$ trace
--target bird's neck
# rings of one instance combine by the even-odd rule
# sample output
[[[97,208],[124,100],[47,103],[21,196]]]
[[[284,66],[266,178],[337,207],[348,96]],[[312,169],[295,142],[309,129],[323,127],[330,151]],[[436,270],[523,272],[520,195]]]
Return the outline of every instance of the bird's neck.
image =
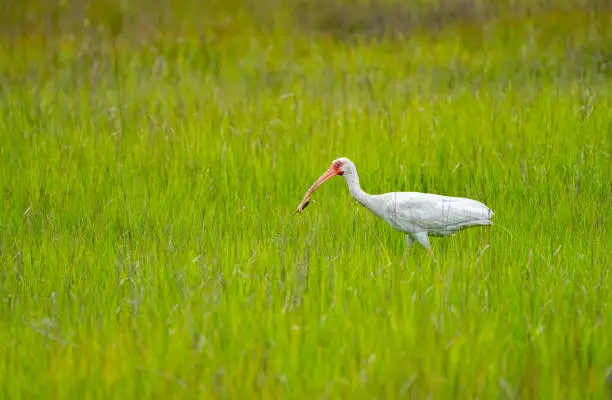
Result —
[[[368,208],[370,208],[370,195],[364,191],[362,189],[359,182],[359,178],[357,172],[355,171],[350,174],[345,174],[344,177],[348,187],[351,194],[359,203]]]

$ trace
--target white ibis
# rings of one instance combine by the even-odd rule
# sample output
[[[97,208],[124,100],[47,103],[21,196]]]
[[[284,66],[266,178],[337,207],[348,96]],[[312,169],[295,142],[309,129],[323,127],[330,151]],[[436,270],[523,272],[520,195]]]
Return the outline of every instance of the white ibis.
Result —
[[[376,195],[370,195],[361,189],[355,164],[350,160],[343,157],[333,161],[329,169],[318,178],[305,194],[304,198],[298,207],[297,212],[301,212],[309,204],[311,194],[326,181],[337,175],[343,176],[351,194],[357,201],[376,215],[384,220],[395,229],[406,234],[406,250],[402,258],[402,262],[407,251],[415,240],[428,250],[429,254],[435,259],[427,236],[447,236],[465,228],[481,225],[492,225],[491,218],[494,213],[485,205],[478,201],[466,198],[445,196],[433,194],[414,192],[393,192]]]

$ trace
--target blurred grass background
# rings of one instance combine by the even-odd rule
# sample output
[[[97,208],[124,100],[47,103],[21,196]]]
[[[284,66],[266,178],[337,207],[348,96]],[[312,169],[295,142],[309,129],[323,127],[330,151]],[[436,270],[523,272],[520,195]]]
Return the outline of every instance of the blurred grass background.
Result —
[[[483,84],[516,85],[534,78],[553,79],[561,83],[579,77],[607,79],[611,72],[612,46],[610,39],[610,2],[606,0],[475,1],[459,0],[401,2],[393,0],[361,1],[290,0],[168,1],[35,1],[7,1],[3,4],[0,31],[4,56],[2,79],[30,79],[43,64],[60,80],[62,71],[69,74],[96,65],[91,77],[97,84],[119,65],[114,64],[113,52],[132,54],[140,48],[149,56],[143,62],[153,62],[160,54],[167,63],[182,62],[192,66],[193,73],[206,74],[231,92],[239,85],[231,84],[243,76],[242,66],[258,66],[258,79],[247,78],[252,90],[280,89],[295,78],[306,79],[332,97],[338,83],[329,84],[329,74],[340,69],[352,72],[342,76],[345,85],[378,83],[383,91],[395,85],[410,93],[418,91],[422,80],[441,89],[470,85],[477,87]]]
[[[534,20],[541,17],[545,20],[560,17],[570,18],[585,15],[606,17],[610,10],[610,2],[606,0],[502,0],[493,2],[473,0],[418,0],[411,2],[391,0],[309,0],[211,0],[203,1],[189,0],[115,1],[91,0],[79,1],[57,0],[6,1],[3,6],[2,32],[4,37],[75,35],[82,37],[102,30],[136,41],[150,39],[157,35],[203,35],[216,38],[254,33],[296,33],[329,35],[337,39],[372,38],[400,38],[419,31],[438,32],[453,26],[471,26],[475,31],[487,24],[503,21]]]

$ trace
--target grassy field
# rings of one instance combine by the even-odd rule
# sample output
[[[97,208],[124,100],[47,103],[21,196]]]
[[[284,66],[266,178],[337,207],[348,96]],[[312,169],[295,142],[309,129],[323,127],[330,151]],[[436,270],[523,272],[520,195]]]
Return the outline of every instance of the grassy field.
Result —
[[[612,223],[612,23],[609,13],[554,10],[499,15],[485,20],[451,21],[433,30],[423,26],[391,36],[345,35],[326,30],[324,11],[297,19],[289,6],[267,14],[245,6],[239,11],[212,1],[209,13],[199,11],[196,1],[180,5],[117,9],[99,2],[94,12],[55,5],[55,14],[40,7],[6,9],[0,49],[0,396],[7,399],[56,398],[388,398],[605,399],[604,375],[612,363]],[[415,244],[403,268],[399,263],[406,239],[355,202],[339,177],[319,189],[303,215],[292,215],[307,189],[334,159],[344,155],[355,162],[367,192],[419,191],[475,198],[492,207],[498,227],[470,229],[448,239],[431,239],[438,266]],[[361,26],[343,15],[333,25],[358,34]]]

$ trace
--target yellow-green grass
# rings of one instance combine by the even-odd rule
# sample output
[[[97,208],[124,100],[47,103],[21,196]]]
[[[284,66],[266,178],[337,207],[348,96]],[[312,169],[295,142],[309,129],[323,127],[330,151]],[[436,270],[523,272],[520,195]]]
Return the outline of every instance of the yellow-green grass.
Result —
[[[545,14],[504,18],[481,25],[454,25],[434,34],[423,31],[402,38],[344,40],[277,24],[267,32],[248,24],[207,39],[190,31],[139,37],[106,32],[56,35],[22,32],[3,41],[0,60],[0,361],[2,398],[522,398],[605,398],[604,373],[612,363],[611,203],[612,103],[610,77],[612,50],[606,15]],[[401,267],[404,237],[356,203],[339,177],[319,189],[302,215],[293,215],[307,187],[340,155],[354,160],[367,192],[420,191],[479,199],[493,209],[498,226],[473,228],[448,239],[431,239],[439,266],[416,244]],[[178,7],[165,23],[180,25],[181,12],[191,19],[195,9]]]

